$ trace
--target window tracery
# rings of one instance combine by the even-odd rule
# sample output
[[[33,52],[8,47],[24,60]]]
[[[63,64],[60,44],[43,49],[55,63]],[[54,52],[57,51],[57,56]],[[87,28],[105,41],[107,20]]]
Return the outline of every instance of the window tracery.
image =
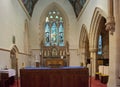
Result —
[[[45,46],[55,46],[53,45],[60,46],[64,46],[64,23],[63,18],[58,10],[54,9],[56,10],[53,10],[49,11],[46,17],[45,22],[45,27],[43,28],[45,28],[44,43]]]

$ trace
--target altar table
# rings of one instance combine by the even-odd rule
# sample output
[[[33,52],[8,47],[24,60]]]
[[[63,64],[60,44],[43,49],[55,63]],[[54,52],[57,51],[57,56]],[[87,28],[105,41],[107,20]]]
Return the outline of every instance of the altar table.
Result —
[[[14,69],[8,69],[6,70],[0,70],[0,87],[9,87],[10,84],[11,86],[14,82],[15,80],[14,76],[15,78],[16,72]]]

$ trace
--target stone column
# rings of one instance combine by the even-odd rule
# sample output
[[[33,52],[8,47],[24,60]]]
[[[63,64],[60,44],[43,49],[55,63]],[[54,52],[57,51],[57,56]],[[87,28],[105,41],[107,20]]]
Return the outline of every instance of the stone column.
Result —
[[[97,50],[95,49],[91,49],[90,52],[91,64],[90,62],[91,66],[91,75],[94,76],[95,76],[96,70],[96,56]]]
[[[116,24],[115,22],[116,33],[115,31],[116,37],[116,49],[117,47],[116,52],[116,56],[115,65],[116,63],[115,68],[116,66],[115,71],[115,78],[117,87],[120,86],[120,66],[119,68],[120,64],[120,0],[116,0],[114,1],[115,5],[114,10],[115,10],[114,15],[115,13],[115,18]]]
[[[114,29],[115,27],[114,31],[115,29],[114,35],[109,35],[109,78],[108,82],[107,87],[118,87],[120,86],[119,71],[120,67],[119,69],[120,63],[120,37],[119,39],[120,35],[120,0],[108,0],[109,4],[108,2],[109,6],[113,6],[114,4],[114,7],[112,8],[109,7],[109,9],[112,9],[113,11],[113,13],[112,13],[109,12],[109,16],[110,14],[112,15],[112,17],[114,12],[115,22],[116,23],[112,26],[115,26]],[[111,2],[112,4],[112,5],[110,4]]]
[[[83,66],[86,66],[86,57],[85,48],[83,48],[82,51],[82,60]]]
[[[83,42],[81,49],[81,54],[83,66],[86,66],[86,55],[87,57],[86,52],[85,42]]]

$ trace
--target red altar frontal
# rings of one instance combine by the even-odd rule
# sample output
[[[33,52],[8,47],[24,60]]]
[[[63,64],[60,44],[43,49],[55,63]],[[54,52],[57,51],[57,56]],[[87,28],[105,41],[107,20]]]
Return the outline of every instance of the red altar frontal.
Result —
[[[70,67],[54,68],[44,68],[46,67],[42,68],[42,67],[40,68],[32,68],[20,69],[20,77],[21,87],[89,87],[89,77],[88,70],[87,68],[77,67]]]

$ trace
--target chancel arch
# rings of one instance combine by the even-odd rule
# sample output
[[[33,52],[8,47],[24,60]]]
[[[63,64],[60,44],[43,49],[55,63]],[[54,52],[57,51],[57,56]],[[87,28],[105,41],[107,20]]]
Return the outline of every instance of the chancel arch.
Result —
[[[92,75],[94,76],[98,69],[97,65],[98,67],[98,65],[96,61],[99,56],[98,53],[98,48],[99,50],[98,44],[100,35],[105,38],[106,38],[106,41],[106,43],[103,43],[102,42],[103,49],[101,50],[105,52],[104,49],[107,49],[105,50],[109,51],[108,47],[107,48],[104,48],[106,44],[107,43],[107,47],[108,45],[109,44],[107,40],[109,39],[108,35],[109,36],[108,32],[105,31],[106,16],[104,12],[103,13],[103,9],[102,11],[101,9],[97,7],[97,9],[96,7],[92,18],[92,19],[90,27],[89,38],[89,44],[90,56],[92,63]],[[101,55],[102,59],[104,54],[101,54],[102,56]],[[107,36],[105,36],[106,33]],[[104,40],[105,41],[104,39],[101,40]],[[107,55],[108,57],[108,54]]]
[[[79,43],[79,47],[81,55],[81,64],[82,62],[84,67],[85,66],[87,65],[87,61],[89,58],[89,54],[90,56],[89,51],[89,42],[87,30],[86,26],[83,24],[81,29]]]
[[[69,47],[68,38],[69,30],[68,26],[69,22],[64,10],[62,8],[60,5],[54,2],[47,6],[47,9],[46,7],[40,17],[40,21],[39,25],[40,30],[39,36],[40,35],[39,41],[40,39],[40,55],[41,53],[40,60],[40,65],[43,66],[51,66],[51,65],[56,67],[57,66],[68,66],[69,64]]]

